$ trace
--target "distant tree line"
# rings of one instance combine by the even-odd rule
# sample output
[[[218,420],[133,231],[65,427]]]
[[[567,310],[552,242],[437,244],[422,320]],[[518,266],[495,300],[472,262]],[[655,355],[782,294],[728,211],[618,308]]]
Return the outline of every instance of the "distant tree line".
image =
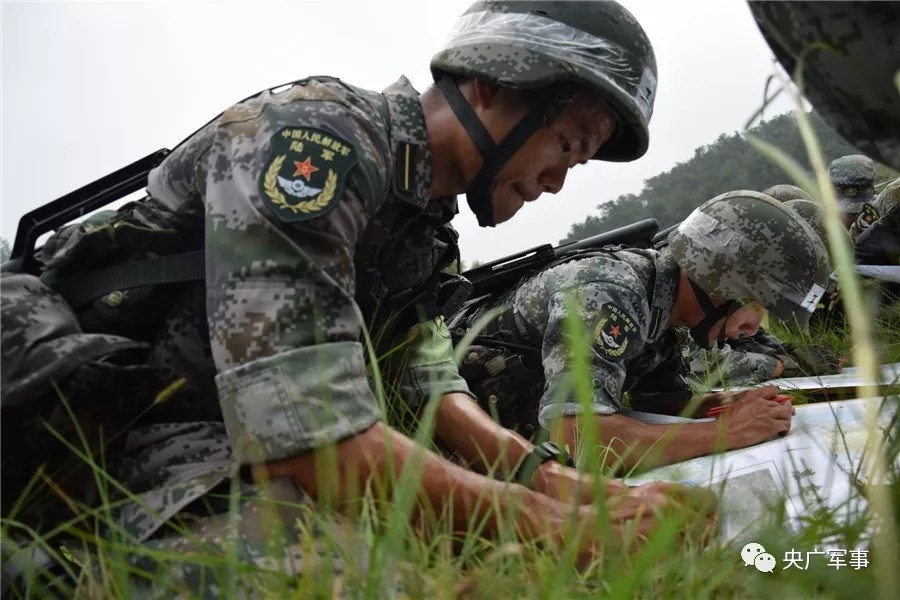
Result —
[[[776,184],[792,183],[782,169],[770,161],[750,145],[738,132],[729,135],[721,134],[713,143],[697,148],[689,160],[677,164],[670,170],[645,180],[643,189],[637,194],[625,194],[597,205],[597,214],[588,216],[585,221],[573,225],[563,242],[577,240],[648,218],[655,218],[662,229],[681,220],[700,204],[724,192],[741,189],[760,191]],[[793,113],[784,113],[752,127],[750,133],[777,146],[804,166],[809,167],[807,156]],[[861,153],[827,126],[817,114],[811,113],[811,119],[827,162],[842,155]],[[878,165],[879,180],[898,175],[882,165]]]

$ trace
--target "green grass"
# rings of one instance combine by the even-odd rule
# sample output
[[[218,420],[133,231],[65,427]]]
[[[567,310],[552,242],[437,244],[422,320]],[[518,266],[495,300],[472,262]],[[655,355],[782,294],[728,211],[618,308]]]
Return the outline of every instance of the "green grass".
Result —
[[[690,515],[670,515],[639,550],[628,552],[613,549],[613,533],[606,527],[607,545],[591,564],[576,570],[573,547],[519,542],[509,518],[496,536],[483,537],[481,523],[471,522],[465,531],[454,531],[449,514],[431,514],[418,505],[414,484],[421,475],[421,465],[411,464],[389,487],[373,481],[362,497],[339,516],[301,503],[287,525],[276,518],[260,539],[259,552],[281,560],[295,548],[307,559],[301,576],[277,560],[263,568],[240,562],[233,532],[213,545],[192,530],[192,521],[177,524],[191,549],[137,544],[112,516],[114,507],[135,498],[106,472],[107,457],[90,451],[83,435],[67,440],[70,452],[87,464],[101,493],[94,503],[74,498],[51,485],[59,473],[36,473],[19,506],[8,512],[0,525],[4,569],[22,564],[23,588],[4,592],[11,598],[50,598],[54,587],[59,597],[108,598],[148,598],[140,582],[153,579],[161,590],[158,597],[193,596],[166,577],[176,563],[193,570],[224,597],[237,598],[251,593],[262,598],[379,598],[394,595],[412,598],[514,598],[518,600],[545,598],[897,598],[896,576],[900,571],[897,538],[892,524],[900,520],[900,429],[896,420],[885,430],[876,432],[880,461],[892,484],[880,487],[855,479],[854,486],[869,498],[882,523],[866,569],[832,568],[821,555],[805,570],[782,570],[781,558],[790,550],[811,551],[831,540],[838,547],[853,548],[871,516],[843,518],[843,510],[821,511],[812,506],[800,532],[787,533],[780,517],[756,539],[780,560],[774,573],[761,573],[742,564],[738,548],[714,542],[704,549],[694,538],[676,541]],[[820,343],[866,367],[873,356],[883,363],[900,361],[900,303],[893,302],[878,317],[852,292],[847,300],[850,325],[838,329],[824,327],[799,336],[772,323],[772,330],[784,340]],[[37,532],[22,521],[33,492],[56,493],[68,516],[54,527]],[[591,402],[584,340],[573,345],[573,366],[581,376],[575,393],[581,402]],[[233,528],[239,519],[239,488],[235,484],[204,500],[231,508],[226,522]],[[434,408],[433,400],[423,413],[419,427],[411,432],[422,444],[433,448]],[[35,551],[55,559],[59,566],[51,572],[28,566]],[[580,460],[583,469],[598,474],[601,462],[597,453],[587,452]],[[387,411],[390,382],[382,383],[376,370],[380,402]],[[345,564],[341,575],[333,574],[329,560],[314,558],[339,556]],[[582,448],[595,448],[596,432],[587,427]],[[861,319],[868,319],[871,335],[853,337]],[[574,536],[592,525],[572,520],[567,531]],[[584,332],[579,323],[569,322],[569,334],[577,341]],[[844,268],[841,286],[854,284]],[[151,562],[165,567],[152,572],[144,569]],[[813,177],[802,173],[795,178],[809,183]],[[483,498],[497,508],[497,498]],[[273,506],[259,509],[267,515]],[[404,592],[395,592],[398,581]],[[290,528],[300,532],[291,538]]]

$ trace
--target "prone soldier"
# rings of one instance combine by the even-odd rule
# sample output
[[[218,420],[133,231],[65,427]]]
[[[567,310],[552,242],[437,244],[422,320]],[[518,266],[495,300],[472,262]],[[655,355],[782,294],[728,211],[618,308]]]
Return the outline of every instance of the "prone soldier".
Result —
[[[672,357],[659,341],[672,342],[670,327],[689,327],[692,337],[701,347],[755,332],[766,309],[780,319],[804,327],[828,283],[831,271],[827,251],[816,233],[799,215],[766,195],[750,191],[737,191],[719,195],[697,208],[669,235],[667,244],[658,250],[609,247],[553,264],[526,277],[502,295],[471,300],[449,324],[457,339],[490,311],[500,311],[479,333],[459,369],[485,408],[496,412],[502,424],[575,446],[582,419],[596,418],[601,444],[611,445],[621,467],[650,466],[675,462],[716,451],[722,426],[726,449],[753,445],[790,429],[792,408],[774,401],[775,387],[769,386],[744,392],[723,420],[674,426],[652,426],[623,415],[623,396],[656,367]],[[565,320],[572,318],[592,342],[587,350],[593,401],[586,407],[577,401],[570,336],[566,332]],[[714,394],[704,399],[702,407],[722,398]]]

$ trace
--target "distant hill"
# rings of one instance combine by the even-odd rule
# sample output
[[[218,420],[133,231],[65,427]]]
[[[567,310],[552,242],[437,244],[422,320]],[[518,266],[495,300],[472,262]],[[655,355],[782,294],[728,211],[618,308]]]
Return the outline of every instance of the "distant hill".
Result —
[[[776,184],[791,182],[781,169],[763,156],[737,133],[720,135],[713,143],[696,149],[692,158],[676,165],[670,170],[645,180],[643,189],[637,194],[624,194],[613,200],[599,204],[595,215],[588,216],[585,221],[573,225],[563,242],[578,240],[647,218],[656,218],[662,229],[681,220],[704,201],[731,190],[744,189],[760,191]],[[776,145],[809,169],[807,157],[793,114],[784,113],[749,129],[752,134]],[[811,119],[827,162],[847,154],[859,154],[858,150],[829,128],[817,114],[811,113]],[[879,179],[888,178],[892,172],[879,164]]]

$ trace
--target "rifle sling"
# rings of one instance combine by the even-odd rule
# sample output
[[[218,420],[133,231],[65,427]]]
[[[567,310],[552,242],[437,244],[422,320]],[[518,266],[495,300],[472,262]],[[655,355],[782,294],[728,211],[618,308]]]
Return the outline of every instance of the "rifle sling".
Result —
[[[205,279],[205,261],[204,250],[163,256],[131,262],[119,263],[93,271],[81,272],[52,284],[53,289],[63,296],[70,305],[77,308],[89,302],[114,292],[141,287],[172,283],[180,283]]]

